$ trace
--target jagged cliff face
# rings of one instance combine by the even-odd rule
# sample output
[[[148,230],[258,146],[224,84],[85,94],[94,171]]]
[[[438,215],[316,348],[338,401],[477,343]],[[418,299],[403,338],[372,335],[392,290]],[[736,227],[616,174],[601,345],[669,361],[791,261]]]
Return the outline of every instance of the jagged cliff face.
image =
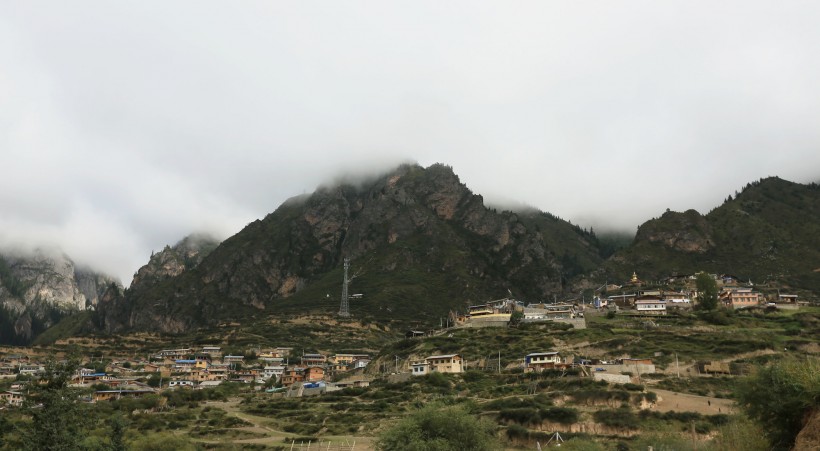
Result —
[[[162,274],[165,280],[150,280],[140,269],[131,288],[124,295],[103,303],[102,327],[108,330],[149,329],[177,332],[201,325],[217,323],[244,313],[338,308],[341,259],[351,257],[355,266],[366,273],[357,279],[355,289],[366,292],[361,308],[375,315],[435,317],[471,302],[482,302],[515,289],[517,296],[539,301],[562,289],[563,273],[560,257],[535,224],[543,224],[543,228],[562,227],[579,243],[573,255],[583,254],[585,261],[597,261],[597,252],[583,232],[554,217],[549,223],[537,217],[523,219],[514,213],[489,210],[481,198],[468,190],[448,166],[435,165],[428,168],[406,165],[374,181],[320,188],[314,194],[289,200],[265,219],[256,221],[226,241],[195,266],[184,271],[175,257],[157,254],[151,259],[152,274]]]
[[[646,241],[650,243],[657,243],[668,248],[683,252],[702,254],[714,248],[714,240],[710,226],[705,217],[694,210],[689,210],[683,213],[667,211],[661,218],[649,221],[639,228],[636,237],[636,241]]]
[[[0,270],[0,321],[6,329],[4,335],[0,337],[0,342],[27,342],[37,333],[54,324],[60,316],[95,307],[100,297],[111,284],[119,285],[114,279],[83,268],[78,268],[68,256],[59,252],[48,253],[39,251],[26,254],[20,253],[1,255]]]
[[[161,252],[152,254],[149,263],[139,269],[131,282],[130,289],[138,291],[147,289],[157,284],[180,275],[186,270],[197,266],[220,243],[216,239],[206,235],[192,235],[185,238],[172,247],[167,245]]]
[[[198,266],[206,256],[214,250],[219,244],[218,240],[207,235],[195,234],[185,238],[173,246],[166,246],[162,251],[152,254],[148,263],[139,269],[134,276],[128,290],[113,286],[104,292],[100,300],[100,307],[96,313],[96,326],[110,332],[121,329],[126,325],[133,324],[133,316],[142,316],[133,310],[130,299],[134,299]],[[147,306],[147,311],[142,313],[158,323],[153,329],[167,331],[179,331],[183,329],[173,319],[151,315],[152,306]]]

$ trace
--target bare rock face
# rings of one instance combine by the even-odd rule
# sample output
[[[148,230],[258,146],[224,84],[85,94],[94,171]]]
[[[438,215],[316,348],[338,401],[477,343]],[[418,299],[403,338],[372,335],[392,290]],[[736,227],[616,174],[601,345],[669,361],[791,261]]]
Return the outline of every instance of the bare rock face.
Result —
[[[195,234],[185,238],[173,246],[166,246],[160,253],[153,253],[148,263],[139,269],[131,282],[130,289],[138,290],[177,276],[181,274],[187,269],[197,266],[219,243],[216,239],[206,235]]]
[[[134,299],[144,295],[162,283],[175,278],[197,267],[219,244],[218,240],[208,235],[194,233],[172,246],[166,246],[162,251],[152,254],[148,263],[140,268],[134,275],[128,290],[123,290],[121,286],[112,286],[101,295],[96,318],[96,326],[106,332],[111,333],[138,326],[145,328],[172,333],[184,331],[189,325],[183,320],[174,318],[161,314],[161,309],[169,303],[167,299],[150,299],[150,305],[137,311],[133,308]]]
[[[61,316],[94,307],[99,298],[109,285],[120,285],[113,278],[82,268],[78,268],[70,258],[61,252],[48,252],[37,250],[29,253],[15,252],[0,256],[0,268],[2,275],[0,279],[0,308],[4,313],[3,318],[13,323],[13,332],[1,340],[26,343],[42,330],[33,330],[37,328],[50,327]]]
[[[636,240],[645,240],[652,243],[658,243],[672,249],[689,253],[704,253],[713,248],[715,244],[711,228],[705,217],[694,210],[689,210],[683,213],[667,211],[662,217],[648,222],[641,226],[637,233]]]

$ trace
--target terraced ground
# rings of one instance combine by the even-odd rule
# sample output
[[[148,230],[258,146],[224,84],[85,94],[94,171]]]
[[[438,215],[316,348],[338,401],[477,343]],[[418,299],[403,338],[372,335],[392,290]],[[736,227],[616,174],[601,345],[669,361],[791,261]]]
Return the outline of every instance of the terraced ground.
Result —
[[[35,347],[33,351],[66,353],[79,349],[89,355],[127,355],[192,343],[220,345],[241,350],[250,345],[281,345],[285,335],[298,331],[318,350],[333,352],[373,348],[385,342],[367,371],[374,380],[369,388],[351,388],[321,396],[289,399],[241,384],[229,384],[203,391],[177,390],[138,400],[127,399],[90,406],[87,413],[97,426],[88,437],[106,440],[108,419],[119,413],[127,419],[126,439],[137,445],[142,440],[176,440],[205,449],[298,449],[299,443],[336,447],[355,443],[355,449],[372,449],[378,434],[408,414],[427,405],[454,405],[493,423],[501,440],[510,449],[532,449],[536,442],[544,443],[557,431],[567,440],[565,448],[609,449],[620,443],[635,449],[654,443],[694,442],[704,449],[734,428],[749,432],[749,422],[743,419],[732,398],[741,376],[700,374],[694,364],[701,360],[718,360],[749,369],[790,355],[817,356],[820,349],[820,308],[808,308],[797,311],[763,311],[722,314],[688,314],[654,319],[650,325],[644,319],[588,315],[587,329],[577,330],[554,324],[520,326],[515,328],[449,330],[432,337],[416,340],[395,339],[395,333],[373,325],[330,324],[330,319],[315,317],[226,327],[216,331],[197,331],[194,336],[173,338],[154,336],[78,338],[49,347]],[[555,349],[564,356],[609,359],[628,356],[653,358],[659,373],[634,378],[631,384],[615,385],[593,381],[577,369],[525,375],[520,365],[526,353]],[[455,375],[433,374],[401,381],[387,378],[398,366],[400,371],[416,358],[447,352],[461,353],[469,363],[467,372]],[[349,335],[337,345],[325,331],[334,327]],[[10,415],[11,424],[25,424],[26,417]],[[501,370],[495,364],[500,356]]]

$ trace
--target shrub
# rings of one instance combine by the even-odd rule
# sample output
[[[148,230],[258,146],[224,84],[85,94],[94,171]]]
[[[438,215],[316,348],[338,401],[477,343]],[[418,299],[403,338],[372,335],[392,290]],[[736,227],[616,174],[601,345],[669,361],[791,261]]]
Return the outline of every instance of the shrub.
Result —
[[[396,425],[382,433],[377,440],[376,447],[380,450],[460,450],[481,451],[498,449],[498,444],[495,439],[495,426],[474,417],[461,408],[457,407],[441,407],[433,405],[415,412],[400,421]]]
[[[820,358],[808,356],[804,359],[789,358],[777,363],[761,368],[752,376],[748,377],[739,384],[736,394],[740,405],[744,407],[750,417],[759,421],[774,448],[779,449],[789,449],[803,426],[803,420],[808,412],[820,404]]]
[[[622,408],[617,410],[601,410],[597,411],[592,415],[595,421],[604,425],[616,428],[627,429],[638,429],[639,427],[638,419],[631,410]]]

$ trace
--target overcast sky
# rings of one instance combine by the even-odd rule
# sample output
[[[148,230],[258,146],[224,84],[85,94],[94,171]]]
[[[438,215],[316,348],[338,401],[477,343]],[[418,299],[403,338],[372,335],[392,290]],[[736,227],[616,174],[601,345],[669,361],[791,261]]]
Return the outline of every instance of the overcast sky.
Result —
[[[450,164],[471,190],[494,202],[522,202],[588,227],[630,229],[668,209],[708,211],[748,182],[774,174],[800,183],[820,180],[820,1],[607,1],[593,2],[368,1],[116,2],[8,1],[0,2],[0,244],[57,244],[77,261],[118,275],[125,284],[152,253],[194,231],[210,230],[224,238],[275,209],[286,198],[309,191],[340,174],[376,171],[407,161]]]

